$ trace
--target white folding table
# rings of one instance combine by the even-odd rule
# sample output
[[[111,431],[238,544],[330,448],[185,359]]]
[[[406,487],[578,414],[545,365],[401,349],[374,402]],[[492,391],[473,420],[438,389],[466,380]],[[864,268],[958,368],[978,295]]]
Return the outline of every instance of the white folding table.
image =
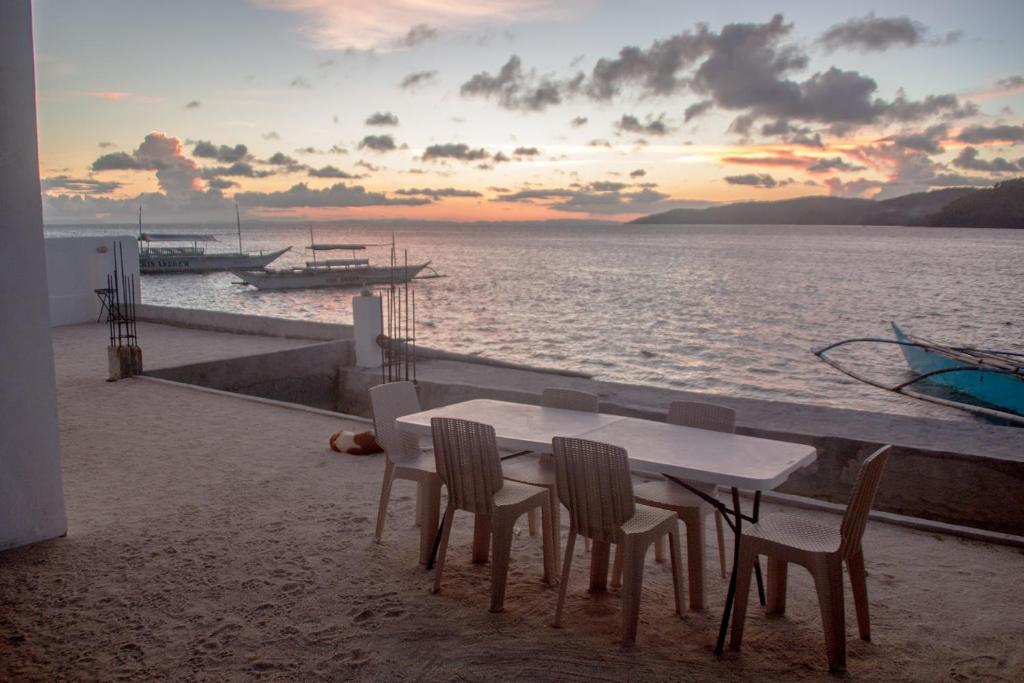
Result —
[[[715,652],[721,654],[735,595],[740,540],[744,521],[757,522],[761,491],[772,489],[784,482],[792,472],[814,461],[817,452],[813,446],[735,434],[711,431],[628,417],[544,407],[485,399],[476,399],[397,418],[397,429],[420,435],[431,434],[430,420],[434,417],[450,417],[485,423],[493,427],[500,446],[551,453],[551,440],[556,436],[581,438],[615,445],[626,449],[633,469],[657,472],[688,489],[722,512],[735,535],[733,568]],[[607,580],[608,545],[594,543],[591,579],[592,588],[603,589]],[[688,480],[731,488],[732,507],[690,485]],[[489,531],[478,516],[474,545],[474,560],[486,559],[486,544]],[[742,514],[739,493],[740,489],[755,492],[752,515]],[[758,572],[759,593],[763,604],[763,583]]]

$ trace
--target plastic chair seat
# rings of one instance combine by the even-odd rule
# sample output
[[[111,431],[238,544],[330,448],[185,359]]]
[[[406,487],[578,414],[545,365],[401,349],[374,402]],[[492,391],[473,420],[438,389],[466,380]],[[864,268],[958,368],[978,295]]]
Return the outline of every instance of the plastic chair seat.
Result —
[[[634,491],[637,502],[658,507],[699,507],[709,505],[706,501],[687,489],[673,482],[666,480],[648,482],[634,486]],[[711,485],[694,483],[695,488],[699,488],[712,496],[717,492],[717,486]]]
[[[832,553],[838,550],[841,540],[838,525],[831,525],[788,514],[776,514],[764,518],[757,523],[744,529],[744,540],[755,539],[761,543],[775,544],[806,552],[825,553]]]
[[[408,454],[401,454],[391,458],[395,466],[404,470],[418,470],[425,473],[436,474],[436,463],[433,453],[423,452]]]
[[[637,503],[635,515],[620,526],[620,533],[624,536],[642,536],[656,532],[660,535],[668,530],[661,531],[662,527],[670,527],[675,524],[676,516],[674,512],[644,505]]]
[[[545,489],[527,484],[506,480],[501,488],[493,495],[493,501],[495,508],[515,508],[529,503],[531,507],[535,507],[539,504],[534,500],[539,497],[544,497],[548,494]]]

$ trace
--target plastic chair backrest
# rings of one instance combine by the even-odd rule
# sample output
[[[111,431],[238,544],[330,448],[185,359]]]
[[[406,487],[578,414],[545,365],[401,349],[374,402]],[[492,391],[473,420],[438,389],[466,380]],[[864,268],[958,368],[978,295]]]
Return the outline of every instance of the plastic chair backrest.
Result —
[[[493,512],[493,495],[502,488],[504,482],[494,429],[490,425],[461,419],[436,417],[431,419],[431,424],[437,472],[447,487],[450,502],[455,508],[475,513],[489,514]]]
[[[370,390],[370,395],[376,439],[390,459],[421,453],[419,439],[416,435],[397,430],[395,424],[396,418],[419,412],[421,409],[415,386],[410,382],[404,381],[373,386]]]
[[[615,542],[619,526],[634,516],[636,508],[627,451],[617,446],[576,438],[554,437],[553,442],[553,454],[556,471],[556,482],[559,498],[568,511],[579,534],[596,541]]]
[[[860,547],[862,538],[873,502],[878,489],[892,446],[883,446],[868,457],[862,465],[855,484],[840,528],[841,538],[840,553],[844,559],[856,552]]]
[[[561,388],[547,388],[542,392],[541,406],[546,407],[591,412],[599,412],[599,399],[596,395],[571,389]]]
[[[733,409],[714,404],[697,402],[677,401],[670,404],[666,421],[671,424],[729,433],[734,433],[736,424],[736,414]]]

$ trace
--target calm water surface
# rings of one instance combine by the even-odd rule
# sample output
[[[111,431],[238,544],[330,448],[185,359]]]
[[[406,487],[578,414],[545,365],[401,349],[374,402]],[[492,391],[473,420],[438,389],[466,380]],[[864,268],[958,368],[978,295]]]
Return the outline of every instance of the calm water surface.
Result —
[[[961,413],[892,395],[850,380],[817,360],[809,350],[846,337],[887,336],[890,319],[916,334],[953,343],[1021,351],[1024,326],[1024,231],[872,227],[790,226],[455,226],[393,228],[399,247],[407,250],[411,262],[429,258],[445,278],[416,282],[419,343],[437,348],[589,373],[597,379],[963,420]],[[143,300],[150,303],[331,322],[351,322],[350,290],[259,291],[236,285],[230,273],[204,275],[143,276]],[[301,248],[310,241],[307,226],[261,225],[245,230],[246,251],[295,245],[275,266],[298,265],[311,256]],[[873,353],[855,352],[846,357],[882,377],[898,379],[905,371],[897,351],[885,347]],[[392,228],[317,225],[317,241],[389,241]],[[47,236],[133,233],[132,227],[47,227]],[[226,233],[212,248],[228,250],[235,244],[232,226],[159,228]],[[385,249],[369,252],[375,263],[386,260]]]

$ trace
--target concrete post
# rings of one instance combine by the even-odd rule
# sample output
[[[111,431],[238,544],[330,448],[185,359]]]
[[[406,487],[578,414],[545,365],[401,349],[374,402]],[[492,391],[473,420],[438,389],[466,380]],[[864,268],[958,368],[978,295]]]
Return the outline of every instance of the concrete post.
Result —
[[[33,44],[30,0],[3,0],[0,4],[0,198],[0,378],[0,516],[0,550],[63,535],[67,528],[61,481],[55,378],[50,326],[37,145]]]
[[[355,338],[356,365],[360,367],[381,367],[381,350],[377,340],[383,329],[382,320],[381,297],[371,294],[369,290],[363,290],[359,296],[353,297],[352,303],[353,313],[353,330]]]

